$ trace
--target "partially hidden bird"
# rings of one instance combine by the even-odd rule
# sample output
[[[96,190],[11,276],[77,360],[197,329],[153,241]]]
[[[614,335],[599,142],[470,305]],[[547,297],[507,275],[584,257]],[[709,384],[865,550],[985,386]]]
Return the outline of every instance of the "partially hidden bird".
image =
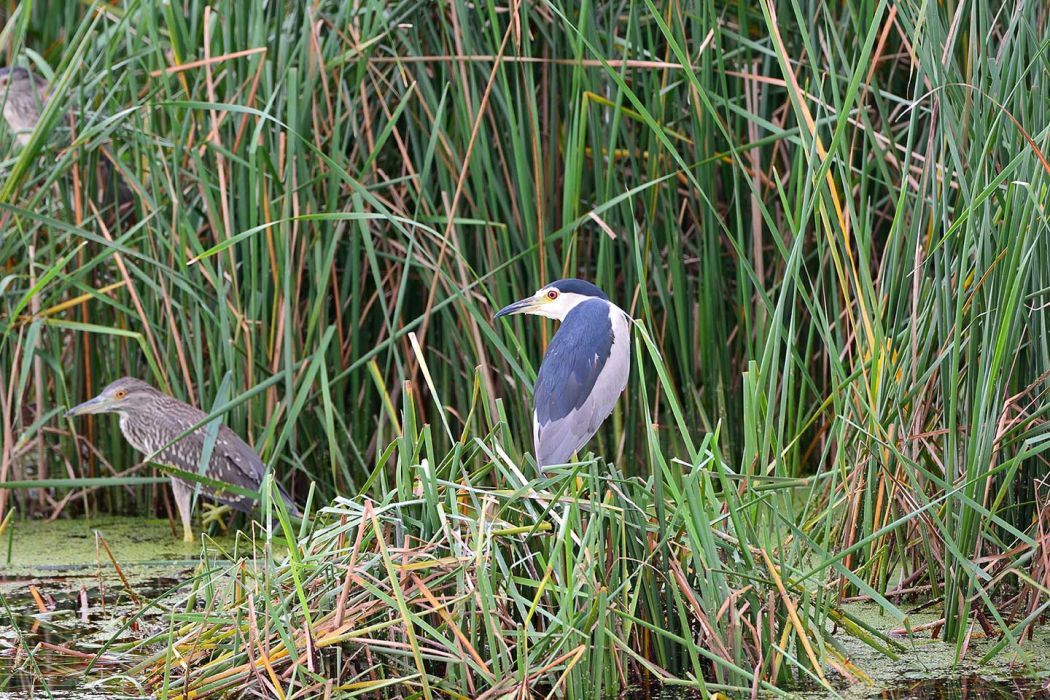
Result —
[[[38,123],[49,96],[50,86],[48,81],[24,67],[0,67],[0,101],[3,105],[2,114],[18,145],[25,148]],[[133,206],[134,196],[133,190],[105,156],[99,156],[98,180],[102,193],[101,204],[106,205],[112,204],[115,191],[118,210],[122,216]]]
[[[591,439],[614,408],[627,383],[630,371],[630,319],[627,313],[613,303],[601,289],[587,281],[571,278],[557,281],[542,287],[533,295],[505,307],[495,314],[495,318],[518,314],[539,315],[561,321],[540,365],[534,392],[533,439],[537,463],[540,468],[567,463],[573,455]]]
[[[193,426],[205,420],[207,416],[203,411],[161,392],[145,382],[131,377],[124,377],[109,384],[95,397],[70,409],[65,416],[110,413],[118,414],[120,428],[126,440],[138,451],[149,457],[151,461],[187,472],[198,473],[208,434],[208,425],[199,427],[183,437],[179,437]],[[230,427],[220,424],[203,476],[248,490],[258,491],[267,468],[256,453]],[[185,542],[194,541],[191,526],[191,500],[195,483],[172,476],[171,481],[174,497],[182,523]],[[254,500],[241,494],[218,490],[202,484],[202,492],[224,504],[248,513],[253,512]],[[278,485],[278,489],[290,515],[299,518],[299,511],[288,494]]]
[[[3,115],[18,144],[24,147],[27,143],[40,118],[43,107],[48,99],[49,83],[24,67],[2,67],[0,71],[0,97],[3,97]]]

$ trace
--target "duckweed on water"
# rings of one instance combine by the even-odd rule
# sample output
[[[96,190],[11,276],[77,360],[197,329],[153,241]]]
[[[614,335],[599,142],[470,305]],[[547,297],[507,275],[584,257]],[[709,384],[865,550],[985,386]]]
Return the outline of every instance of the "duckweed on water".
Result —
[[[199,560],[200,545],[184,543],[172,535],[169,523],[165,520],[107,516],[90,519],[65,519],[53,521],[14,520],[0,542],[1,580],[13,578],[52,577],[83,573],[87,570],[97,568],[101,560],[105,568],[113,569],[105,550],[96,550],[96,533],[104,538],[117,561],[122,564],[134,565],[128,571],[142,572],[147,569],[183,569]]]
[[[871,678],[872,684],[839,685],[834,695],[823,692],[803,693],[806,698],[885,698],[894,700],[970,698],[992,700],[1015,697],[1048,698],[1041,684],[1050,672],[1050,631],[1041,627],[1031,640],[1027,641],[1016,655],[1000,654],[981,666],[977,661],[991,645],[991,641],[975,633],[967,654],[957,662],[955,645],[931,637],[929,629],[909,636],[900,634],[899,624],[887,616],[878,605],[868,602],[853,602],[843,606],[854,618],[893,638],[905,647],[896,660],[886,657],[847,634],[836,634],[835,639],[845,650],[849,658]],[[916,601],[906,607],[912,627],[917,628],[937,622],[943,617],[938,607]]]

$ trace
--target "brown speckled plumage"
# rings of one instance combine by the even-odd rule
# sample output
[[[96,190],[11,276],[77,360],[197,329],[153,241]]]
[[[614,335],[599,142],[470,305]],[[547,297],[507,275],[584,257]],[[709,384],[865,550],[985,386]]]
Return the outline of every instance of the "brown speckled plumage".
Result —
[[[166,444],[208,416],[204,412],[159,391],[143,381],[132,378],[122,378],[108,385],[96,398],[71,410],[70,414],[111,412],[118,414],[121,431],[131,445],[154,462],[184,471],[197,473],[208,434],[208,426],[204,425],[171,444]],[[204,476],[257,492],[266,471],[265,465],[252,449],[235,433],[224,425],[220,425]],[[201,492],[244,512],[252,512],[254,500],[231,492],[219,492],[202,484]],[[172,485],[184,524],[188,527],[189,515],[189,499],[196,484],[172,477]],[[298,515],[298,511],[289,496],[281,490],[281,494],[291,514]]]
[[[14,133],[16,139],[21,146],[25,146],[33,129],[39,121],[49,88],[48,82],[22,67],[0,69],[0,96],[3,100],[3,116]]]
[[[48,81],[23,67],[0,68],[0,102],[3,106],[2,114],[20,147],[26,146],[32,133],[40,119],[48,98],[50,87]],[[101,203],[108,205],[113,203],[113,193],[116,192],[116,203],[123,216],[133,205],[134,193],[128,184],[105,156],[101,156],[99,160],[98,181],[102,194]],[[114,191],[114,178],[117,186]]]

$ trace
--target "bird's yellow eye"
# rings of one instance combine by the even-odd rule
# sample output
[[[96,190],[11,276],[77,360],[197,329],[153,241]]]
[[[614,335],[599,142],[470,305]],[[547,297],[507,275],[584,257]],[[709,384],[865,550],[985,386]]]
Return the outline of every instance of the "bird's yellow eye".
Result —
[[[116,399],[122,399],[126,397],[127,395],[127,391],[122,389],[121,389],[117,391],[116,391],[114,395]]]
[[[552,301],[556,299],[558,299],[557,298],[559,294],[557,290],[551,290],[547,291],[547,298]]]

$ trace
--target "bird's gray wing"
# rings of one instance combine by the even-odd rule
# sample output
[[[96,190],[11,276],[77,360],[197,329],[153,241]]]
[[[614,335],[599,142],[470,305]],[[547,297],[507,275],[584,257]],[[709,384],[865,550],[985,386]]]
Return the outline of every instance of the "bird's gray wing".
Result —
[[[608,303],[595,299],[582,302],[567,315],[548,348],[537,378],[534,400],[534,437],[537,460],[540,466],[564,463],[591,438],[615,405],[619,392],[603,391],[605,382],[598,382],[610,358],[614,339]]]

